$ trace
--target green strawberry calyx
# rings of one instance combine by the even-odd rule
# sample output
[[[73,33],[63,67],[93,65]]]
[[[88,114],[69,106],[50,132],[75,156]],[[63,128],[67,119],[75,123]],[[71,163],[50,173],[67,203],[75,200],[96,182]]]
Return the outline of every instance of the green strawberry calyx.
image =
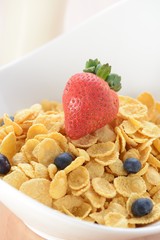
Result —
[[[121,89],[121,76],[120,76],[117,74],[111,73],[111,66],[107,63],[102,65],[98,59],[90,59],[86,62],[85,69],[82,71],[92,73],[105,80],[108,84],[111,89],[117,92]]]

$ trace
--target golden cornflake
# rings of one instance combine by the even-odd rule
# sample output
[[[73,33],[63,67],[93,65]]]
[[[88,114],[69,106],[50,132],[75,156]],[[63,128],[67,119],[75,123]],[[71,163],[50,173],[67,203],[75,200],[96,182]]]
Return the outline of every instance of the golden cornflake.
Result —
[[[148,137],[155,138],[159,138],[160,136],[160,127],[159,127],[155,124],[151,122],[145,121],[142,122],[143,127],[142,130],[139,130],[142,134]]]
[[[90,182],[88,182],[88,184],[84,187],[78,190],[72,190],[71,193],[75,196],[80,196],[87,191],[90,187]]]
[[[155,105],[156,105],[155,101],[153,97],[150,93],[146,92],[142,93],[137,97],[137,98],[141,103],[147,106],[148,112],[148,118],[151,119],[152,119],[153,115],[154,115]]]
[[[77,140],[72,140],[73,145],[77,147],[83,148],[87,148],[93,145],[97,142],[97,137],[89,134],[85,136],[81,138],[80,138]]]
[[[107,198],[112,198],[116,196],[116,191],[113,185],[114,184],[109,183],[109,181],[108,181],[104,178],[100,178],[96,177],[98,178],[93,178],[92,180],[92,184],[93,188],[97,194],[98,193],[101,196]]]
[[[80,206],[76,207],[72,207],[71,209],[67,209],[64,205],[63,208],[64,213],[65,213],[70,216],[73,216],[78,218],[83,219],[87,217],[91,211],[92,207],[87,203],[83,202]]]
[[[63,151],[66,152],[68,151],[68,147],[67,138],[60,133],[58,132],[53,132],[49,134],[48,133],[48,138],[51,138],[55,140]]]
[[[48,179],[49,177],[48,171],[47,167],[40,163],[34,162],[36,161],[31,161],[31,165],[33,166],[34,170],[35,179],[36,178],[43,178]]]
[[[18,189],[19,189],[22,184],[28,180],[28,179],[25,174],[21,171],[20,170],[16,170],[12,172],[3,177],[3,180],[12,186]]]
[[[104,142],[104,143],[109,141],[114,142],[116,138],[116,135],[112,128],[111,129],[110,125],[106,124],[108,125],[106,125],[103,127],[99,129],[94,132],[94,136],[96,136],[99,142]]]
[[[107,214],[111,212],[119,213],[126,217],[128,216],[128,214],[125,206],[122,206],[121,204],[114,202],[110,202],[110,203],[107,209],[106,208],[106,212]]]
[[[52,199],[49,194],[50,181],[46,179],[41,178],[37,178],[35,179],[31,179],[23,183],[20,188],[20,191],[26,194],[36,200],[50,207],[52,206]]]
[[[89,174],[88,170],[84,167],[82,166],[80,166],[74,170],[73,171],[69,173],[68,178],[68,184],[71,189],[75,190],[79,190],[87,185],[88,185],[89,181]]]
[[[104,217],[104,221],[106,226],[121,228],[127,228],[128,226],[128,221],[125,216],[119,213],[111,212],[107,214]]]
[[[18,166],[25,174],[26,176],[30,178],[34,178],[35,177],[34,170],[32,166],[33,165],[31,165],[27,163],[19,163]]]
[[[29,162],[33,161],[31,160],[37,161],[37,158],[34,157],[33,153],[32,153],[35,148],[39,143],[39,141],[35,139],[29,139],[23,146],[21,150],[23,154],[24,154],[28,161]]]
[[[133,134],[139,130],[142,125],[141,122],[133,118],[129,118],[128,120],[124,120],[121,125],[126,133],[127,134]]]
[[[134,99],[134,101],[132,98],[132,103],[127,103],[120,106],[119,111],[120,116],[124,118],[125,119],[127,119],[131,117],[131,118],[138,119],[143,119],[147,117],[148,110],[146,106],[140,103],[138,100]]]
[[[0,153],[6,156],[9,160],[10,161],[12,161],[12,157],[15,155],[16,151],[16,138],[14,133],[12,132],[10,133],[3,139],[1,144],[0,147]]]
[[[84,157],[78,157],[73,161],[72,161],[70,165],[67,166],[64,170],[66,173],[67,174],[80,166],[83,165],[83,164],[85,161]]]
[[[118,160],[119,154],[119,152],[113,152],[112,154],[108,156],[95,158],[95,161],[100,164],[104,166],[107,166],[114,163]]]
[[[48,166],[48,170],[49,176],[52,180],[53,179],[58,170],[55,164],[51,164]]]
[[[153,196],[153,201],[156,203],[160,203],[160,190],[157,191],[159,192],[156,192]]]
[[[149,165],[148,170],[145,175],[148,182],[153,185],[156,185],[160,184],[160,175],[156,169],[150,166]]]
[[[15,122],[12,121],[7,114],[6,115],[5,113],[3,118],[5,126],[12,126],[15,134],[17,135],[21,135],[23,132],[22,128]]]
[[[105,197],[103,197],[98,194],[94,191],[92,187],[90,187],[84,195],[85,195],[85,196],[89,201],[93,207],[98,208],[102,208],[104,205],[105,201]]]
[[[93,145],[87,149],[88,154],[92,157],[103,157],[108,156],[112,154],[115,148],[115,144],[112,142],[108,142],[104,143],[98,143]]]
[[[59,154],[63,152],[61,148],[59,146],[55,140],[48,138],[46,138],[40,142],[34,149],[32,153],[33,153],[34,157],[36,157],[39,163],[41,163],[47,166],[51,163],[55,161],[54,160]]]
[[[33,125],[29,128],[29,129],[27,133],[27,139],[31,139],[35,137],[36,135],[41,134],[46,134],[48,131],[46,127],[42,124],[35,124]]]
[[[14,165],[18,165],[20,163],[28,163],[28,161],[26,157],[22,152],[19,152],[15,154],[12,159],[12,164]]]
[[[124,176],[120,176],[114,179],[114,185],[118,193],[125,197],[131,197],[129,196],[133,193],[140,193],[142,194],[146,192],[146,186],[145,182],[142,177],[138,176],[131,175],[130,177],[130,175],[126,177]]]
[[[90,157],[88,153],[83,149],[77,148],[79,154],[78,155],[78,156],[86,158],[85,159],[85,161],[90,161]]]
[[[127,173],[124,169],[123,166],[123,162],[119,159],[117,159],[114,163],[110,164],[109,167],[111,169],[112,173],[118,176],[125,175],[123,176],[127,175]]]
[[[58,210],[63,211],[64,206],[67,209],[73,209],[71,208],[75,207],[73,208],[80,207],[84,201],[83,202],[83,198],[71,195],[65,195],[65,196],[54,201],[53,202],[53,207]]]
[[[67,193],[67,189],[68,185],[67,182],[67,178],[66,174],[64,170],[60,170],[62,171],[57,172],[50,185],[49,191],[50,195],[53,199],[58,199],[62,197]]]
[[[102,166],[102,165],[98,163],[93,160],[92,160],[86,164],[85,167],[87,169],[89,173],[90,179],[97,177],[101,177],[103,175],[104,171],[104,166]]]

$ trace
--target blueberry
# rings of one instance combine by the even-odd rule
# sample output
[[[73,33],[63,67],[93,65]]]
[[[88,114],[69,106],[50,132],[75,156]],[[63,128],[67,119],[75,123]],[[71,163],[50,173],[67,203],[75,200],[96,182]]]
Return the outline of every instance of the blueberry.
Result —
[[[153,204],[151,200],[147,198],[140,198],[138,199],[134,202],[133,203],[131,207],[131,211],[134,216],[136,217],[140,217],[144,216],[148,214],[152,211],[153,207]]]
[[[0,174],[4,174],[3,175],[8,173],[10,171],[11,167],[10,163],[7,157],[2,154],[0,154]]]
[[[70,166],[70,164],[74,159],[72,155],[69,153],[65,152],[59,155],[55,158],[54,163],[57,167],[60,171],[61,170],[65,169],[69,164]]]
[[[138,159],[134,158],[129,158],[125,160],[123,164],[124,170],[128,173],[137,173],[141,168],[141,163]]]

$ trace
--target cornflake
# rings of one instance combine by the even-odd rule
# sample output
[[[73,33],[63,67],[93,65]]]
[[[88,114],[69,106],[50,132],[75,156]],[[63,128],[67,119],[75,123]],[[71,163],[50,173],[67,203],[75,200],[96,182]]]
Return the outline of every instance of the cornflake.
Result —
[[[116,118],[111,123],[106,125],[92,133],[76,140],[72,140],[66,135],[64,123],[64,115],[62,103],[44,100],[39,104],[35,104],[30,107],[21,110],[15,113],[13,121],[6,112],[0,119],[0,153],[7,157],[11,165],[10,171],[5,175],[0,174],[0,178],[9,184],[27,195],[51,208],[73,217],[94,223],[100,224],[111,227],[126,228],[134,228],[156,222],[160,219],[160,102],[157,102],[150,93],[145,92],[139,95],[137,99],[126,96],[119,96],[119,111]],[[134,217],[132,207],[133,202],[140,198],[149,198],[153,204],[153,210],[148,214],[141,217]],[[129,158],[135,158],[139,160],[142,166],[138,172],[129,174],[123,169],[124,161]],[[73,160],[63,169],[63,164],[57,164],[55,160],[62,152],[73,156]]]

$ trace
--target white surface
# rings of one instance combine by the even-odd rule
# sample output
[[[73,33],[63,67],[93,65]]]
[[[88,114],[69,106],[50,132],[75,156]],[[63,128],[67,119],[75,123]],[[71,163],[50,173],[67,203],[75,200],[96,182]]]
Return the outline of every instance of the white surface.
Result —
[[[62,32],[63,26],[64,13],[66,5],[67,0],[19,0],[0,0],[0,54],[0,64],[5,64],[13,60],[22,56],[35,48],[39,47],[46,42],[52,39],[58,35]]]
[[[64,85],[69,76],[83,69],[85,61],[89,58],[94,58],[98,57],[102,62],[107,61],[113,66],[113,72],[119,73],[122,77],[123,90],[120,92],[128,95],[135,95],[145,90],[151,91],[158,99],[159,95],[159,88],[160,70],[159,66],[160,58],[160,50],[159,46],[160,38],[160,0],[149,0],[129,0],[105,10],[100,14],[91,19],[76,30],[50,43],[22,60],[0,69],[0,75],[1,86],[0,91],[0,114],[6,112],[10,114],[33,103],[38,102],[44,98],[55,100],[61,100],[61,96]],[[54,239],[54,237],[70,240],[102,240],[106,239],[113,240],[117,239],[122,240],[141,237],[146,235],[153,234],[160,232],[160,225],[136,229],[114,229],[77,220],[61,214],[42,205],[25,196],[21,193],[1,181],[0,182],[0,200],[21,219],[28,225],[40,232],[50,236],[50,240]]]

